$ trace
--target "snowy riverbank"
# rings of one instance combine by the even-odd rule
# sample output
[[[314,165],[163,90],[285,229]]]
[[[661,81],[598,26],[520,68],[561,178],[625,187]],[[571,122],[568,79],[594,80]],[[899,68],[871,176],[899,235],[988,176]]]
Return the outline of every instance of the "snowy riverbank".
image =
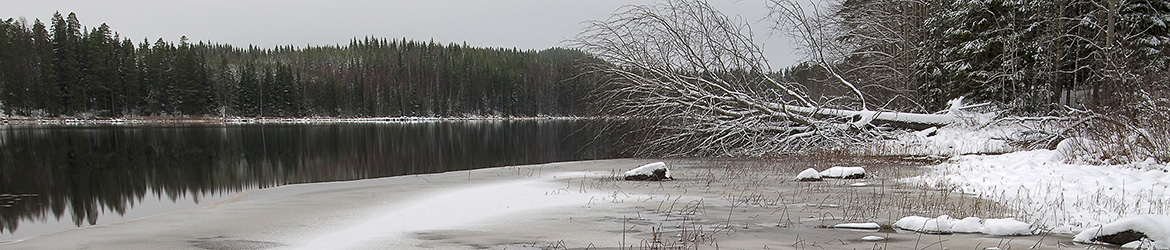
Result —
[[[1072,246],[1071,236],[1025,236],[993,237],[973,234],[923,235],[889,229],[834,229],[834,225],[849,223],[890,225],[901,217],[924,213],[956,214],[969,204],[988,202],[898,183],[895,179],[920,174],[915,162],[879,162],[872,159],[825,160],[821,159],[785,159],[772,161],[699,159],[667,161],[675,180],[662,182],[623,181],[619,174],[653,160],[621,159],[507,167],[354,181],[292,185],[248,192],[217,204],[124,222],[43,235],[0,246],[5,249],[81,248],[98,249],[306,249],[319,247],[357,249],[506,249],[656,247],[754,249],[798,246],[830,249],[909,248],[933,244],[951,247],[981,246],[1018,247],[1037,245],[1040,250]],[[865,164],[867,172],[865,179],[829,179],[819,182],[798,182],[793,179],[800,169]],[[986,218],[999,209],[987,208]]]
[[[1054,150],[1043,149],[1027,150],[1013,147],[1003,140],[1021,131],[1019,123],[1003,126],[956,126],[908,134],[896,142],[916,149],[915,153],[922,153],[952,156],[947,162],[928,167],[923,175],[901,179],[906,183],[957,192],[992,200],[1015,211],[1005,216],[1032,223],[1035,232],[1065,234],[1075,234],[1128,217],[1143,215],[1166,215],[1170,210],[1170,166],[1150,159],[1136,163],[1103,165],[1082,163],[1081,159],[1091,159],[1101,152],[1090,143],[1074,144],[1085,140],[1076,138],[1063,142]]]
[[[1132,164],[1099,166],[1061,162],[1061,152],[1050,150],[1031,150],[998,155],[964,155],[946,163],[930,167],[930,171],[921,176],[909,178],[905,181],[976,195],[1000,202],[1019,211],[1016,217],[1036,223],[1055,233],[1073,233],[1129,216],[1144,214],[1165,214],[1170,211],[1170,197],[1167,192],[1170,187],[1170,169],[1164,164],[1158,164],[1151,161]]]

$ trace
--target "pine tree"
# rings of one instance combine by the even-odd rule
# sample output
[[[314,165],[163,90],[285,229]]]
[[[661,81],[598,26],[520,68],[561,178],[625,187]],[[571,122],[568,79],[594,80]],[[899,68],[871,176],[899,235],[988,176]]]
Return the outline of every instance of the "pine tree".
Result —
[[[142,100],[141,89],[141,83],[142,75],[134,43],[128,39],[124,39],[117,48],[116,56],[118,79],[123,83],[113,91],[119,94],[114,95],[113,102],[115,106],[112,111],[117,115],[125,115],[136,114],[138,110],[138,100]]]
[[[103,23],[99,28],[94,28],[84,39],[85,43],[82,64],[83,85],[87,87],[83,92],[86,97],[86,106],[94,111],[98,111],[99,115],[113,113],[114,103],[114,90],[119,88],[117,73],[117,65],[115,59],[116,43],[107,25]]]
[[[259,94],[260,86],[257,80],[257,73],[253,62],[244,62],[240,69],[238,76],[238,82],[233,89],[236,94],[233,100],[233,105],[237,111],[237,115],[246,116],[259,116],[259,102],[260,98]]]
[[[147,114],[163,114],[174,111],[171,94],[174,83],[174,72],[173,61],[174,47],[160,38],[149,49],[144,51],[144,62],[143,67],[144,77],[142,82],[144,98],[144,102],[143,106]],[[150,44],[145,42],[143,45]]]
[[[204,59],[192,45],[188,43],[186,37],[184,36],[180,39],[180,43],[171,57],[174,62],[173,76],[174,82],[168,90],[168,94],[171,98],[175,112],[187,115],[203,115],[208,113],[210,104],[209,100],[210,96]]]

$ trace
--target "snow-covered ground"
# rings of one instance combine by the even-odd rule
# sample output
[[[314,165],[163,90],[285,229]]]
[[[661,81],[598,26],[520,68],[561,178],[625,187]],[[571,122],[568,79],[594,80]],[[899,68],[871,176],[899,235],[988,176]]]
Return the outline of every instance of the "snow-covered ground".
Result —
[[[936,188],[949,189],[993,200],[1015,209],[1018,213],[1008,216],[1037,225],[1039,229],[1055,233],[1073,234],[1126,217],[1145,214],[1167,214],[1170,210],[1170,166],[1150,160],[1130,164],[1096,165],[1081,163],[1077,159],[1087,154],[1092,154],[1093,150],[1071,150],[1063,145],[1056,150],[1022,150],[1011,146],[1003,139],[1019,132],[1020,126],[1003,125],[999,126],[954,126],[908,134],[900,139],[901,143],[914,147],[913,152],[952,156],[947,162],[933,166],[923,175],[904,179],[905,182]]]

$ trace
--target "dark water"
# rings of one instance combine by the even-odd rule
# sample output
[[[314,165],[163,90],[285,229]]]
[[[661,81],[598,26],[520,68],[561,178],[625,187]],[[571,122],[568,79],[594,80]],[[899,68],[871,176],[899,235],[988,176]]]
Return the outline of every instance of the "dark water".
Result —
[[[604,122],[542,120],[538,121],[500,121],[257,125],[0,127],[0,242],[24,236],[162,213],[224,199],[240,191],[297,183],[349,180],[480,168],[496,166],[621,157],[612,136],[606,136]]]

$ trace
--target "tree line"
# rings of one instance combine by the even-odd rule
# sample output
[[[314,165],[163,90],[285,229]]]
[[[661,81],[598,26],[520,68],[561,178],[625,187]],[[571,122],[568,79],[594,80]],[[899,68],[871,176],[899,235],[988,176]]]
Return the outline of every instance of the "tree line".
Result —
[[[1025,112],[1045,112],[1065,105],[1103,110],[1121,108],[1166,97],[1165,90],[1170,84],[1170,25],[1170,2],[1149,0],[1027,0],[1023,1],[985,0],[966,1],[842,0],[835,3],[813,23],[823,36],[825,52],[835,59],[832,64],[841,76],[852,81],[864,82],[863,91],[879,100],[891,100],[895,107],[931,111],[942,109],[948,100],[963,96],[976,100],[993,102]],[[804,64],[789,69],[786,73],[809,82],[835,80],[827,76],[823,69]],[[771,0],[776,4],[785,0]]]
[[[493,115],[503,116],[582,115],[587,113],[584,97],[595,88],[596,83],[574,66],[590,58],[577,50],[555,48],[539,51],[474,47],[466,45],[377,38],[355,38],[348,45],[262,48],[251,46],[244,48],[206,42],[190,42],[184,36],[177,43],[162,39],[138,42],[122,37],[105,24],[92,28],[82,26],[73,12],[65,16],[56,12],[47,25],[36,19],[31,25],[26,20],[8,19],[0,22],[0,110],[9,115],[37,117],[73,116],[90,117],[161,116],[303,117],[462,116]]]

